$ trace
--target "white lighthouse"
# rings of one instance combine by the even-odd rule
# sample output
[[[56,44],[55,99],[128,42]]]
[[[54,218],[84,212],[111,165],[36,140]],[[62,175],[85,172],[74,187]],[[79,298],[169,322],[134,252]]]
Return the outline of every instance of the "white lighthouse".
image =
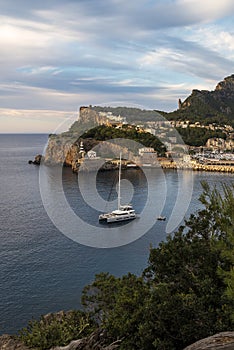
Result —
[[[80,147],[79,153],[82,159],[83,157],[84,159],[85,154],[84,145],[83,146],[83,141],[81,141],[80,144],[79,149]]]

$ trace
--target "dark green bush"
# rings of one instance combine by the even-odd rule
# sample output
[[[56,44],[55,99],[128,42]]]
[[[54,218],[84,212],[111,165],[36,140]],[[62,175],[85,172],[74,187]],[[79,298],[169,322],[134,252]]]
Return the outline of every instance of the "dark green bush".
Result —
[[[94,327],[94,322],[90,320],[88,315],[81,311],[77,310],[78,311],[70,311],[65,313],[51,314],[47,316],[42,316],[39,321],[35,320],[30,321],[27,327],[19,331],[19,338],[25,345],[42,350],[49,349],[53,346],[61,345],[60,346],[66,345],[72,340],[81,338],[88,335],[93,331]]]

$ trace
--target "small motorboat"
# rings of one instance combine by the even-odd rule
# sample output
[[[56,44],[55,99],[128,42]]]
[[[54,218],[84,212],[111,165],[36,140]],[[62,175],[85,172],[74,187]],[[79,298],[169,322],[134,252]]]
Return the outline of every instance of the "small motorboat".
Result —
[[[164,216],[161,216],[157,217],[157,220],[161,221],[165,221],[166,219],[166,217]]]

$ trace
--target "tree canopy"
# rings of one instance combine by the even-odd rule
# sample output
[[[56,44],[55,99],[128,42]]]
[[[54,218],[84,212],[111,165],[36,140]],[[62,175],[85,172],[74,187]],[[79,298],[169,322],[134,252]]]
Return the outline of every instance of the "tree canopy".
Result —
[[[135,126],[125,125],[121,129],[111,127],[111,126],[100,125],[85,132],[81,137],[83,139],[91,138],[99,141],[103,141],[107,140],[120,138],[133,140],[147,147],[152,147],[157,151],[159,155],[164,155],[166,150],[165,146],[163,146],[162,142],[156,137],[152,134],[148,132],[139,132]]]

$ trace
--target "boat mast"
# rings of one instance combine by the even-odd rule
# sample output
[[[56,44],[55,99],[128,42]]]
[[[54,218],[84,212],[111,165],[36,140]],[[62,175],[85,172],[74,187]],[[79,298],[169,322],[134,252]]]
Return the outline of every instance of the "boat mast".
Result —
[[[119,177],[118,181],[119,179],[118,188],[118,210],[120,210],[120,197],[121,199],[120,194],[121,196],[120,192],[120,188],[121,176],[121,157],[122,155],[120,151],[120,155],[119,170]]]

